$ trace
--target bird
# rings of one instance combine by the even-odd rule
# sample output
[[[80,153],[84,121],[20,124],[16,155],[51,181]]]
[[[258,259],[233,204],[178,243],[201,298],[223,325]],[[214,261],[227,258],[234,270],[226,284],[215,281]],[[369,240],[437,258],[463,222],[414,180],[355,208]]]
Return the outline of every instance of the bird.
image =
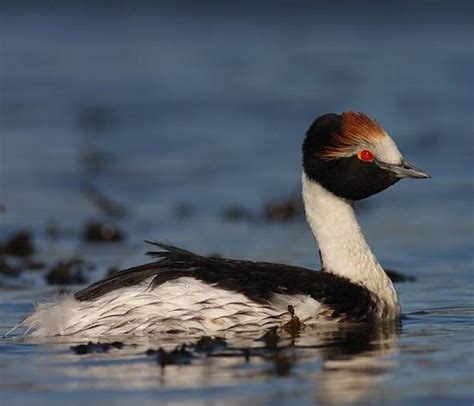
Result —
[[[400,319],[400,302],[391,280],[372,252],[365,239],[356,217],[354,203],[385,190],[403,178],[425,179],[431,176],[407,162],[388,133],[373,119],[360,112],[348,111],[339,114],[331,113],[317,117],[306,132],[302,148],[302,193],[306,219],[319,248],[322,270],[316,270],[276,263],[208,257],[162,242],[149,242],[155,248],[147,254],[154,258],[151,262],[115,273],[73,294],[62,296],[48,303],[37,304],[34,310],[19,323],[30,336],[76,336],[140,335],[166,333],[215,333],[249,331],[270,328],[282,328],[296,319],[302,326],[316,326],[321,323],[365,323]]]

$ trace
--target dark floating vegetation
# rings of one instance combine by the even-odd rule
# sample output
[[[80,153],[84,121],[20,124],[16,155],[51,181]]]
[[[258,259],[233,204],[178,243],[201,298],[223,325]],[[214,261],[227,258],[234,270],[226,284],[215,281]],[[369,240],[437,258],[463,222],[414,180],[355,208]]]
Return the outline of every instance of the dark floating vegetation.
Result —
[[[214,352],[220,350],[222,350],[228,347],[228,345],[224,338],[220,337],[203,336],[195,343],[195,349],[197,352],[208,353]]]
[[[152,349],[147,350],[145,354],[148,356],[156,357],[156,360],[160,366],[164,367],[167,365],[185,365],[190,364],[193,359],[197,357],[208,356],[212,354],[218,354],[223,355],[222,351],[227,349],[228,345],[225,339],[221,337],[202,336],[197,342],[189,344],[184,343],[175,347],[172,351],[167,351],[160,347],[156,350]]]
[[[222,216],[224,220],[233,222],[244,221],[272,221],[283,222],[300,220],[304,218],[304,207],[301,195],[295,193],[286,198],[278,199],[273,199],[264,203],[262,209],[255,213],[243,206],[238,204],[233,204],[224,208],[222,212]]]
[[[225,207],[222,212],[222,216],[224,220],[232,222],[245,221],[278,221],[282,222],[299,220],[303,219],[304,213],[304,208],[301,196],[299,195],[293,195],[287,198],[272,200],[265,203],[260,211],[256,213],[241,205],[235,204]]]
[[[35,250],[32,239],[32,236],[30,232],[21,230],[17,232],[12,235],[4,242],[0,244],[0,253],[12,256],[21,257],[26,257],[30,256],[34,254]]]
[[[156,361],[163,369],[169,365],[189,365],[195,360],[207,357],[228,358],[241,358],[245,363],[249,363],[252,358],[259,358],[270,362],[271,368],[270,373],[278,375],[288,375],[296,360],[296,356],[288,354],[286,351],[294,346],[294,335],[289,345],[280,345],[284,339],[279,335],[277,327],[269,329],[258,341],[262,341],[264,345],[259,347],[249,347],[239,348],[230,346],[224,338],[220,337],[203,336],[193,343],[183,343],[168,351],[160,347],[157,349],[149,349],[144,353],[149,357],[154,357]],[[287,331],[283,331],[287,336]]]
[[[84,276],[83,271],[90,266],[82,260],[78,259],[73,259],[66,261],[58,261],[56,265],[52,266],[46,275],[46,280],[49,285],[59,285],[82,284],[88,282],[88,279]]]
[[[189,365],[195,356],[188,348],[186,344],[183,344],[170,351],[167,351],[160,347],[158,350],[153,350],[151,349],[146,352],[146,355],[155,357],[158,364],[163,368],[168,365]]]
[[[124,233],[116,226],[109,223],[97,221],[92,221],[85,224],[83,230],[83,240],[90,242],[116,242],[124,240]]]
[[[81,344],[74,346],[70,347],[73,352],[77,355],[83,355],[91,353],[103,353],[107,352],[111,349],[122,349],[124,345],[122,342],[117,341],[110,343],[94,343],[90,341],[86,344]]]
[[[304,208],[302,199],[300,195],[295,194],[283,199],[270,200],[264,204],[261,210],[255,212],[239,204],[233,204],[226,207],[222,210],[222,216],[223,220],[231,222],[247,222],[251,221],[272,222],[283,222],[300,220],[304,218]]]
[[[289,221],[297,219],[302,219],[304,215],[304,207],[302,199],[300,194],[296,194],[285,199],[277,200],[270,201],[265,204],[264,210],[265,218],[272,221]]]
[[[39,261],[36,261],[30,258],[36,251],[31,233],[25,230],[20,230],[7,237],[4,241],[0,241],[0,288],[5,289],[22,289],[26,287],[26,283],[18,281],[23,271],[40,269],[44,264]]]

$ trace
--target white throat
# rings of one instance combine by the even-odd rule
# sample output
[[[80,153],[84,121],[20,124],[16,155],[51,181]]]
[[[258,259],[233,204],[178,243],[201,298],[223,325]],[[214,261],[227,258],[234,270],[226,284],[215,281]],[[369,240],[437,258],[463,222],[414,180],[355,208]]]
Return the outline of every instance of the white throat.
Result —
[[[302,180],[302,190],[305,207],[306,217],[314,236],[318,243],[323,265],[323,271],[332,273],[346,278],[354,283],[363,285],[385,303],[382,310],[384,318],[396,318],[400,312],[398,298],[392,283],[370,249],[363,235],[359,225],[351,202],[336,196],[316,182],[312,181],[303,173]]]

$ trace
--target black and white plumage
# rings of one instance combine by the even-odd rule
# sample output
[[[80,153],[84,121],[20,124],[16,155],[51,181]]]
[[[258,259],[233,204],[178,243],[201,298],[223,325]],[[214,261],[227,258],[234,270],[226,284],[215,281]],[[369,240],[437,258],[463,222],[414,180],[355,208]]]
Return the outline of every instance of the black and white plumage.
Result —
[[[319,272],[300,267],[272,263],[210,258],[162,243],[154,243],[160,250],[150,253],[156,261],[117,273],[57,302],[38,305],[35,311],[21,323],[35,335],[63,335],[84,334],[97,336],[112,334],[145,334],[174,331],[205,332],[239,331],[285,325],[295,315],[306,325],[330,321],[349,321],[358,322],[376,319],[392,320],[399,316],[400,310],[398,299],[392,283],[366,243],[355,216],[353,202],[379,192],[405,177],[424,178],[429,176],[406,163],[392,140],[375,121],[362,114],[349,112],[340,115],[332,114],[319,117],[308,130],[303,147],[303,195],[307,220],[320,247],[323,269]]]

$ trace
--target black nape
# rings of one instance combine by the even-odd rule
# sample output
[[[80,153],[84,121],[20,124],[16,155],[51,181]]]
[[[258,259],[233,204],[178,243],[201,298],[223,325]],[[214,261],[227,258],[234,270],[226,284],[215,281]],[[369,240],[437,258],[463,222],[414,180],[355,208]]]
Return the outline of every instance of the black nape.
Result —
[[[318,154],[323,147],[330,146],[332,145],[331,139],[333,134],[341,132],[342,122],[342,116],[334,113],[329,113],[320,116],[313,122],[307,131],[305,139],[302,147],[303,153],[303,162]]]

